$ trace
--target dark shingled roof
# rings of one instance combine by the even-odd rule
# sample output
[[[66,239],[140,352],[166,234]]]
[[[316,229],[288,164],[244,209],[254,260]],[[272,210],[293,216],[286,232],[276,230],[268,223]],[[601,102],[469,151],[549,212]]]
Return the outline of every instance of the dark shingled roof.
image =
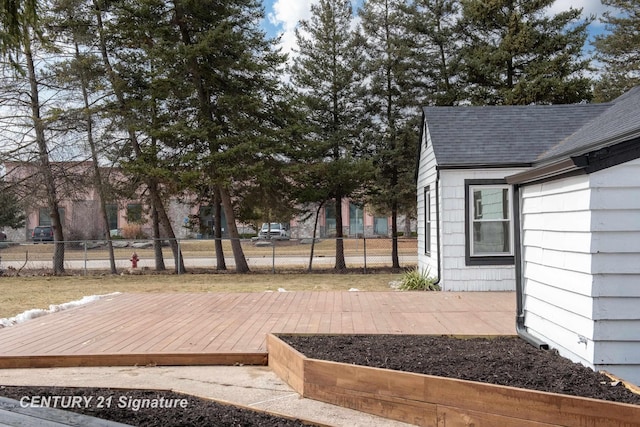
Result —
[[[619,142],[632,137],[640,131],[640,86],[632,89],[608,104],[608,108],[588,123],[541,155],[538,160],[543,161],[580,153],[607,142]]]
[[[423,107],[424,116],[432,141],[437,163],[441,166],[504,165],[530,165],[556,150],[563,151],[558,144],[565,140],[573,145],[572,135],[608,110],[614,104],[590,104],[526,106],[440,107]]]

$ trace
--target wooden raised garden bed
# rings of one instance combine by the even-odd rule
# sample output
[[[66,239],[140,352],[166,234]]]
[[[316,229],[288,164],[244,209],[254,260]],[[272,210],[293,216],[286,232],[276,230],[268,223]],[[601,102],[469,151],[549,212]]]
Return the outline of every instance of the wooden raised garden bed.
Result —
[[[535,427],[548,426],[640,426],[640,406],[502,386],[462,380],[326,361],[308,358],[271,333],[267,338],[269,367],[303,397],[321,401],[395,420],[422,426],[446,427],[467,426]]]

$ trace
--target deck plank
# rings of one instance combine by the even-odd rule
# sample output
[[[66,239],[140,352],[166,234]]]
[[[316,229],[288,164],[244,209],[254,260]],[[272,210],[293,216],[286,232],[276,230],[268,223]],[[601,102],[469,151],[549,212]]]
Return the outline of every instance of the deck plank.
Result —
[[[38,364],[37,357],[47,358],[44,363],[54,363],[65,355],[80,365],[86,356],[86,363],[120,363],[124,360],[131,361],[140,356],[146,364],[153,363],[155,354],[159,360],[189,360],[189,354],[200,360],[208,354],[248,354],[255,360],[257,354],[266,354],[265,338],[268,333],[331,333],[515,335],[515,295],[510,293],[374,292],[306,292],[121,294],[108,297],[83,306],[47,315],[10,327],[0,329],[0,368]]]

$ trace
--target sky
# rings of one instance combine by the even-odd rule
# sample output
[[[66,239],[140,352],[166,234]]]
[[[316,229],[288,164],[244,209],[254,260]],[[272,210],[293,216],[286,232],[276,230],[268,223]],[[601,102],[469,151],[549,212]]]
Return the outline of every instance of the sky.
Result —
[[[282,35],[281,43],[285,52],[289,52],[295,44],[294,30],[299,20],[310,18],[310,5],[317,2],[319,0],[262,0],[265,9],[266,15],[264,26],[269,36],[273,36]],[[571,6],[583,8],[583,13],[585,17],[591,15],[600,16],[604,10],[604,6],[602,6],[600,0],[556,0],[550,9],[550,13],[554,14],[567,9]],[[602,26],[597,20],[591,24],[590,29],[591,34],[602,32]],[[362,4],[362,0],[352,0],[355,10]]]

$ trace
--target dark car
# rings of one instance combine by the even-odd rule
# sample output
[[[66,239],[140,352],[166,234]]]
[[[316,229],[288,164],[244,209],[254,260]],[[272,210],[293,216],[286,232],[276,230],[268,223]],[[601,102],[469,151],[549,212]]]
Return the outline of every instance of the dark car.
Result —
[[[32,240],[35,242],[53,241],[54,239],[53,227],[49,226],[38,226],[33,229],[32,235]]]
[[[0,241],[5,241],[7,238],[6,234],[4,232],[0,231]]]

